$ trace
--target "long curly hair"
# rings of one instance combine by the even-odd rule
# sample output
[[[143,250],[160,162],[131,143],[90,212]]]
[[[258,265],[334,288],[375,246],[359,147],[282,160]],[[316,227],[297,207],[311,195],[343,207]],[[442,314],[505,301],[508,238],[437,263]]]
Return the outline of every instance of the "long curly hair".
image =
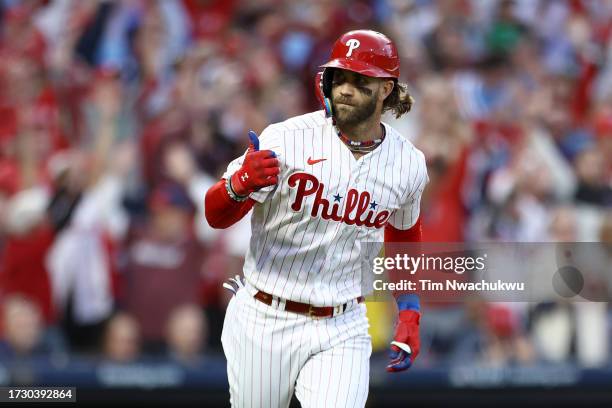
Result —
[[[410,111],[414,103],[414,99],[409,93],[407,89],[407,85],[396,80],[394,80],[394,87],[392,91],[383,102],[383,112],[392,111],[397,119],[398,118]]]

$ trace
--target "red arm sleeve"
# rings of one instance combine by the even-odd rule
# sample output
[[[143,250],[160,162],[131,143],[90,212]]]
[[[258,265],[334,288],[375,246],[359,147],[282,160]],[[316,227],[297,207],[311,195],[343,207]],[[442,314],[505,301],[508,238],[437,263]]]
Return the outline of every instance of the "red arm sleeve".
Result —
[[[399,243],[422,242],[422,224],[420,216],[414,225],[410,228],[406,230],[401,230],[397,229],[390,224],[387,224],[384,231],[385,257],[395,257],[401,254],[397,245],[389,245],[393,243]],[[389,269],[389,280],[392,282],[399,282],[402,277],[402,272],[394,269]],[[392,296],[396,297],[405,293],[401,291],[394,291]]]
[[[422,242],[422,224],[420,216],[414,225],[410,229],[404,230],[400,230],[395,228],[390,224],[386,224],[384,232],[384,243],[395,242]]]
[[[244,217],[254,206],[255,200],[250,198],[242,202],[238,202],[230,198],[228,193],[225,188],[225,179],[221,179],[207,191],[205,198],[205,216],[210,226],[214,228],[223,229],[228,227],[234,224]]]

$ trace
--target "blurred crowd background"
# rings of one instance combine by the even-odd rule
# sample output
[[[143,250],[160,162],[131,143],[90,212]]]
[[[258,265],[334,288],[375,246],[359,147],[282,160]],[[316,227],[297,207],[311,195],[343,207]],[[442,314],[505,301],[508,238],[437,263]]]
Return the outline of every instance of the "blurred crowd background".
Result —
[[[0,6],[0,280],[1,323],[0,362],[39,356],[69,355],[126,364],[154,354],[188,366],[221,351],[219,338],[228,294],[221,287],[222,280],[240,273],[250,231],[248,219],[227,230],[211,230],[202,216],[204,192],[247,146],[247,130],[262,131],[268,124],[320,108],[314,94],[314,77],[338,36],[349,29],[369,28],[384,32],[397,43],[401,59],[401,77],[416,101],[413,111],[401,119],[385,118],[426,154],[430,180],[421,205],[426,242],[602,242],[612,246],[612,2],[603,0],[355,0],[178,0],[154,1],[2,0]],[[544,300],[537,304],[492,304],[484,302],[424,305],[421,368],[463,361],[491,364],[532,364],[541,361],[572,362],[588,367],[609,365],[611,314],[607,303],[571,304]],[[383,352],[390,337],[395,313],[382,304],[369,305],[375,354]]]

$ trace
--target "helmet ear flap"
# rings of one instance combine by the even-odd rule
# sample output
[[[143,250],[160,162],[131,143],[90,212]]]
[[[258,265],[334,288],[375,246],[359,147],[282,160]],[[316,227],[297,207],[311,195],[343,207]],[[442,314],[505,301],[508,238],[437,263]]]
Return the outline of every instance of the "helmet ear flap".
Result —
[[[332,110],[332,106],[330,97],[331,95],[331,85],[333,77],[333,73],[331,69],[327,68],[322,71],[323,72],[318,72],[315,77],[315,92],[318,100],[325,111],[327,117],[331,117],[333,113]]]
[[[322,75],[321,84],[322,94],[323,92],[324,97],[331,98],[332,83],[333,79],[334,68],[325,68],[323,71]]]

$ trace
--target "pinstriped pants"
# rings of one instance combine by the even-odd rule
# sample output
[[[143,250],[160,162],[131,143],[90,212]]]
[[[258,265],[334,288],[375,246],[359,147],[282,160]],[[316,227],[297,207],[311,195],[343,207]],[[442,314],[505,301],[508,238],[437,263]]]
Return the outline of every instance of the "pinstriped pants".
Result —
[[[233,297],[228,306],[221,339],[227,362],[227,369],[230,388],[230,402],[233,407],[288,407],[294,391],[302,407],[364,407],[367,399],[369,382],[369,359],[372,351],[365,304],[351,304],[344,313],[334,317],[319,319],[276,309],[255,299],[243,288]]]

